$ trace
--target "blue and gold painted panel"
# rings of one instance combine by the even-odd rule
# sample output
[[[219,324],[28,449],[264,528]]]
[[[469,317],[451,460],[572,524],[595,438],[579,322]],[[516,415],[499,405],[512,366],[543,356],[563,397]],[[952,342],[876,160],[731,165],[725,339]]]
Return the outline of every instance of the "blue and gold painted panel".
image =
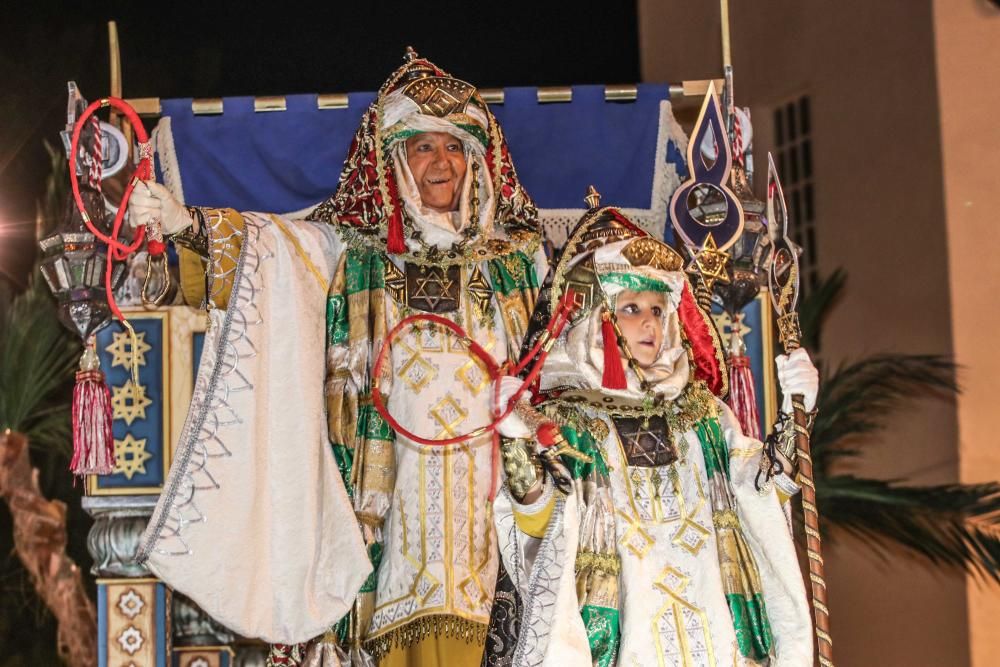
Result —
[[[775,371],[773,363],[774,349],[773,315],[768,292],[762,288],[754,300],[746,306],[740,314],[740,324],[754,382],[761,433],[770,434],[777,416],[777,397]],[[717,306],[713,306],[713,316],[724,346],[728,348],[731,331],[730,316]]]
[[[117,467],[113,474],[89,477],[87,490],[90,495],[156,494],[161,491],[169,469],[175,439],[181,431],[193,389],[193,381],[207,320],[204,312],[183,306],[176,306],[150,311],[138,309],[124,311],[135,331],[137,339],[138,384],[133,383],[130,370],[132,346],[130,335],[119,322],[113,322],[97,333],[97,351],[112,395],[113,429]]]
[[[234,656],[234,652],[227,646],[194,646],[190,647],[175,647],[173,654],[173,667],[232,667]]]
[[[97,333],[97,349],[112,398],[113,430],[116,460],[116,473],[93,477],[91,493],[156,493],[162,488],[170,462],[170,376],[169,369],[170,351],[169,318],[166,311],[131,313],[126,316],[136,332],[137,342],[138,384],[134,383],[130,371],[132,343],[129,333],[118,321],[114,322]]]
[[[170,591],[163,583],[151,578],[136,579],[103,579],[97,581],[98,643],[98,667],[122,667],[130,665],[150,667],[166,667],[170,665],[168,636],[170,632]]]

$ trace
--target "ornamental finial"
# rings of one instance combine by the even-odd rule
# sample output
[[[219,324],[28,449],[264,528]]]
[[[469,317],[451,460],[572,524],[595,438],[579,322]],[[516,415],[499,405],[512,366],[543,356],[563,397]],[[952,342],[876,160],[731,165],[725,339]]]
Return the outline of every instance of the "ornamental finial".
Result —
[[[419,57],[417,53],[412,46],[407,46],[404,57],[405,62],[409,63],[415,60]]]
[[[600,205],[601,196],[594,186],[590,185],[588,188],[587,194],[584,198],[590,210],[597,209]]]

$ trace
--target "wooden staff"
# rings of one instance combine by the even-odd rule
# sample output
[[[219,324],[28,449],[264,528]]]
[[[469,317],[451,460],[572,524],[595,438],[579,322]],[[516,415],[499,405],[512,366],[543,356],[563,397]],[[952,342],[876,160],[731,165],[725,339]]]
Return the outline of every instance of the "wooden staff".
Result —
[[[791,399],[793,410],[793,420],[798,463],[798,480],[801,486],[801,492],[815,633],[817,641],[817,658],[821,667],[833,667],[829,615],[820,530],[807,417],[802,395],[793,395]],[[769,173],[767,210],[772,246],[769,274],[772,302],[776,311],[779,338],[787,355],[800,347],[801,330],[796,309],[799,289],[798,247],[787,236],[787,211],[773,159],[769,153]]]

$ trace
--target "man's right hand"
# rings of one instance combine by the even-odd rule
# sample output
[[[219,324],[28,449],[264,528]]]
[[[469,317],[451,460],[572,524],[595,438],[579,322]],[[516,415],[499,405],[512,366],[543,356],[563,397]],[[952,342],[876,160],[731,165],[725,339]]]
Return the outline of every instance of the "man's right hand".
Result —
[[[128,208],[130,223],[133,227],[144,225],[150,226],[158,222],[161,226],[164,235],[176,234],[193,225],[193,219],[185,207],[170,193],[168,189],[152,180],[139,182],[136,186],[129,201]]]

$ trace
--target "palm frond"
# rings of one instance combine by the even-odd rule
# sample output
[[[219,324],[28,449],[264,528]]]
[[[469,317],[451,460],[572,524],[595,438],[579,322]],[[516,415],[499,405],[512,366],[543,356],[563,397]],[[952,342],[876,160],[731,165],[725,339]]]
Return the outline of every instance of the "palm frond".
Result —
[[[817,480],[817,496],[824,522],[858,537],[869,547],[884,557],[888,557],[888,548],[893,545],[902,547],[909,553],[934,565],[958,568],[974,575],[1000,582],[1000,484],[951,484],[928,486],[908,486],[892,481],[859,478],[851,475],[836,475]]]
[[[817,285],[804,294],[799,306],[799,317],[801,332],[801,344],[807,349],[814,353],[820,350],[820,342],[821,326],[829,310],[833,306],[840,294],[846,282],[846,273],[841,269],[837,269],[830,276],[820,279]]]
[[[880,354],[840,366],[822,379],[817,403],[818,413],[810,442],[817,472],[823,474],[833,458],[851,456],[859,453],[850,446],[857,436],[871,433],[883,427],[891,412],[904,401],[919,396],[952,394],[959,391],[956,376],[957,366],[950,358],[939,355]]]
[[[36,204],[36,234],[41,238],[53,233],[66,216],[66,210],[69,192],[68,165],[64,150],[61,146],[56,146],[47,140],[43,140],[43,145],[49,160],[49,175],[46,182],[46,189],[44,195]]]
[[[0,429],[8,428],[26,433],[34,446],[53,447],[66,451],[71,437],[69,408],[74,368],[79,355],[79,345],[59,322],[53,300],[36,273],[29,288],[17,296],[7,299],[0,316]]]

